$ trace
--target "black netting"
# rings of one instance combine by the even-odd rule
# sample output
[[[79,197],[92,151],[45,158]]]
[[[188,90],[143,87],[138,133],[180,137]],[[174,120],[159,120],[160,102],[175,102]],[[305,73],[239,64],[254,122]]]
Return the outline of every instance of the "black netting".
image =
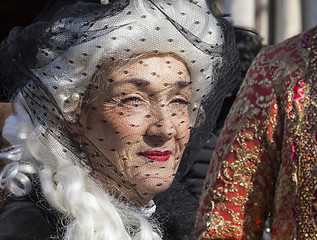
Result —
[[[107,155],[108,150],[111,157],[116,150],[115,147],[105,150],[94,142],[77,124],[85,107],[100,109],[98,105],[91,106],[89,96],[92,88],[106,88],[112,85],[112,78],[105,78],[102,85],[93,82],[101,70],[111,72],[134,63],[145,55],[154,57],[172,53],[175,61],[182,60],[188,69],[190,77],[188,84],[192,86],[192,95],[187,107],[190,120],[190,139],[181,160],[175,157],[174,172],[168,177],[173,179],[177,170],[177,180],[184,175],[191,166],[198,151],[209,138],[220,110],[224,97],[234,88],[239,79],[238,54],[235,47],[234,34],[230,24],[220,16],[213,4],[210,2],[197,6],[187,1],[125,1],[121,0],[108,5],[97,3],[81,2],[63,7],[48,21],[38,22],[24,29],[15,29],[1,46],[1,78],[15,86],[23,100],[21,103],[29,114],[35,129],[34,135],[53,155],[85,168],[96,178],[103,183],[115,183],[115,187],[130,192],[140,203],[147,192],[137,191],[136,182],[129,180],[124,172]],[[112,139],[98,137],[97,142],[111,142]],[[153,150],[161,150],[165,147],[148,145]],[[128,116],[129,111],[117,113],[122,117]],[[133,142],[127,141],[127,148],[133,149]],[[105,106],[112,100],[104,96]],[[162,91],[155,96],[161,96],[166,87],[162,84]],[[96,127],[105,119],[99,118]],[[144,113],[145,118],[151,118],[150,114]],[[152,164],[160,171],[156,161]],[[160,72],[153,72],[159,79]],[[112,108],[121,108],[120,103]],[[147,142],[144,134],[141,141]],[[139,126],[132,123],[130,128]],[[172,88],[169,82],[165,86]],[[149,97],[148,102],[155,102]],[[176,146],[178,140],[173,140]],[[130,159],[120,159],[126,162]],[[157,183],[158,188],[163,184]],[[183,124],[181,120],[177,125]],[[150,160],[145,164],[151,164]],[[141,167],[135,164],[135,168]],[[152,108],[151,113],[155,112]]]

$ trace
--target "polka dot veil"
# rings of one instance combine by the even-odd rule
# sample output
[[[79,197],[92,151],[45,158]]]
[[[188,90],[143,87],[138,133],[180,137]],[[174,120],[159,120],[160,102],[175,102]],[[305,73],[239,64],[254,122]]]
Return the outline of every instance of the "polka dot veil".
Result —
[[[13,56],[14,61],[9,62],[19,70],[7,75],[19,74],[20,88],[17,98],[30,117],[34,130],[27,140],[29,145],[41,145],[47,149],[45,156],[38,150],[31,152],[34,159],[44,159],[36,163],[39,167],[49,165],[56,170],[63,165],[74,164],[83,168],[95,179],[105,186],[113,186],[138,203],[145,204],[152,197],[150,193],[158,193],[168,188],[174,178],[179,179],[186,173],[195,159],[195,154],[209,138],[221,107],[222,100],[235,85],[239,76],[238,57],[235,47],[233,31],[229,23],[216,12],[212,2],[196,0],[197,4],[187,0],[170,1],[166,0],[121,0],[110,4],[86,3],[79,3],[64,7],[48,22],[43,22],[32,25],[21,32],[23,39],[16,49],[21,50],[19,55],[11,48],[7,48],[7,56]],[[20,35],[16,34],[13,39],[17,39]],[[33,47],[24,47],[31,43]],[[149,179],[150,184],[144,184]]]

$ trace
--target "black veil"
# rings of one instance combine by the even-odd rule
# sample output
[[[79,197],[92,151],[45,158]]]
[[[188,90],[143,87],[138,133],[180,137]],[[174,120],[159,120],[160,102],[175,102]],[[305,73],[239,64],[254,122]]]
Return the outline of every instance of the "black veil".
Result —
[[[240,78],[238,53],[236,49],[233,29],[230,23],[222,17],[212,1],[199,1],[203,5],[197,7],[206,9],[205,13],[215,19],[215,27],[221,32],[220,43],[213,39],[213,29],[199,28],[200,22],[196,20],[197,32],[189,29],[192,24],[185,26],[180,23],[181,16],[186,14],[186,10],[179,12],[179,19],[174,17],[178,15],[169,10],[173,3],[169,1],[144,0],[141,7],[135,12],[129,10],[130,4],[136,1],[119,0],[107,5],[103,5],[96,1],[80,1],[63,6],[55,13],[48,11],[43,13],[34,23],[27,27],[13,29],[7,39],[0,44],[0,76],[3,82],[15,89],[12,99],[18,100],[29,116],[34,126],[32,137],[43,144],[46,148],[50,149],[52,156],[65,159],[84,168],[97,178],[111,179],[117,183],[116,187],[127,189],[143,199],[135,189],[135,183],[127,181],[125,177],[105,155],[77,129],[71,125],[79,118],[80,107],[89,89],[89,81],[99,68],[101,55],[105,53],[110,60],[116,55],[107,55],[108,41],[103,38],[122,29],[133,29],[135,22],[129,18],[134,14],[140,18],[147,15],[138,11],[146,6],[148,12],[153,11],[155,15],[169,22],[169,29],[175,29],[168,41],[175,39],[174,32],[183,44],[176,52],[183,57],[197,79],[193,80],[194,91],[197,100],[190,105],[191,123],[191,131],[190,138],[176,174],[175,181],[179,180],[188,170],[191,166],[197,153],[210,137],[220,111],[223,100],[229,92],[235,88]],[[141,45],[133,51],[137,53],[144,51],[172,51],[173,47],[161,50],[160,46],[145,46]],[[111,25],[108,20],[124,14],[125,21]],[[190,59],[189,48],[200,56],[198,61],[194,58]],[[88,151],[84,157],[82,149],[83,144]],[[76,61],[82,63],[81,67],[76,66]],[[93,51],[88,45],[96,46]],[[96,49],[100,49],[100,53],[95,53]]]

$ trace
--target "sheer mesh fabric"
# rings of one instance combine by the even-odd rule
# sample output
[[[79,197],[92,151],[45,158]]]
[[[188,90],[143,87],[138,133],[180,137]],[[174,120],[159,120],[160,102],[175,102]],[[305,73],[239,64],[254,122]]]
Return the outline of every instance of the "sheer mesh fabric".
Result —
[[[116,191],[127,193],[138,204],[143,205],[148,202],[146,189],[137,188],[139,183],[129,177],[129,170],[143,175],[143,181],[163,175],[171,181],[180,179],[192,165],[196,153],[209,138],[220,110],[223,99],[234,87],[239,78],[239,66],[233,31],[229,23],[220,16],[212,2],[208,1],[200,1],[196,4],[184,0],[173,1],[159,0],[125,1],[121,0],[107,5],[96,3],[81,2],[63,7],[49,22],[39,22],[22,29],[15,29],[1,47],[1,76],[8,81],[15,81],[18,89],[16,99],[29,116],[34,128],[27,144],[41,144],[52,154],[46,158],[83,167],[95,179],[105,186],[112,185]],[[147,74],[155,80],[148,85],[138,78],[151,63],[150,57],[157,59],[163,67]],[[115,92],[117,82],[111,74],[118,71],[130,87],[116,95],[106,94],[111,88]],[[83,112],[94,113],[98,111],[104,113],[95,118],[95,123],[82,126]],[[152,138],[139,123],[155,126],[158,133]],[[174,77],[172,82],[162,78],[165,71],[170,71]],[[155,182],[158,192],[165,189],[164,180]],[[124,131],[116,125],[130,118]],[[40,169],[43,163],[39,161],[25,159]],[[178,134],[169,132],[173,126],[180,129]],[[190,134],[189,141],[183,141],[187,130]],[[33,159],[37,159],[41,152],[32,152]],[[190,88],[190,98],[183,92],[185,88]],[[165,139],[159,134],[166,128]],[[131,75],[131,66],[136,66],[136,71]],[[134,154],[123,154],[128,149]],[[137,169],[149,169],[139,173]],[[132,162],[137,159],[133,165],[125,162]],[[188,115],[189,121],[183,119]],[[96,135],[106,133],[103,137]],[[158,83],[157,89],[152,87]],[[184,77],[187,71],[189,77]],[[122,152],[117,148],[121,146]]]

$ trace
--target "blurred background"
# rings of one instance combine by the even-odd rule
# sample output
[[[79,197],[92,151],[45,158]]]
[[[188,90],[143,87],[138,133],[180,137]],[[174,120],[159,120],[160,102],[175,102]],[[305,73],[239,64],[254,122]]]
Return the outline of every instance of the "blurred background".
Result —
[[[317,24],[317,0],[215,0],[217,6],[222,13],[229,14],[234,25],[248,28],[257,31],[263,39],[263,43],[269,45],[278,43],[301,32],[308,30]]]

